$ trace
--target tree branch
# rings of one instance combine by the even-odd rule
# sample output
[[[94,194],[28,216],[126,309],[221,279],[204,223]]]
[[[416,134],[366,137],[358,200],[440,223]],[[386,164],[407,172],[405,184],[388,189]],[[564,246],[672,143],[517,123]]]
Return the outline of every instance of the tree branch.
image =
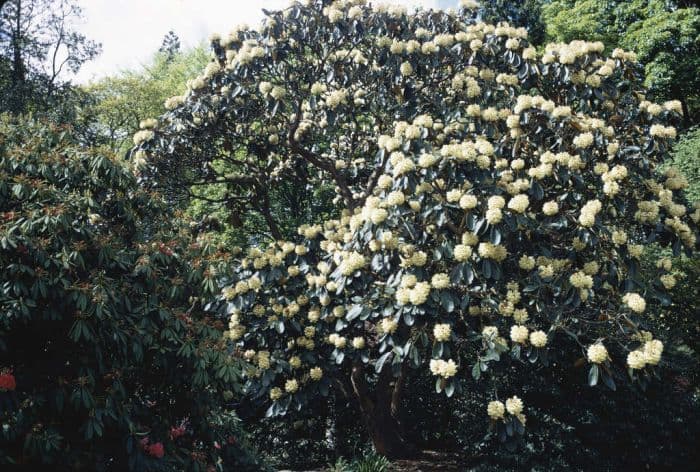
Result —
[[[319,156],[309,150],[302,147],[295,139],[295,135],[301,120],[301,106],[296,106],[296,117],[295,121],[290,128],[288,135],[288,141],[292,151],[298,153],[301,157],[314,165],[319,169],[327,171],[333,178],[336,184],[339,188],[347,206],[351,210],[355,208],[356,204],[351,191],[344,176],[336,169],[334,164],[328,163]]]

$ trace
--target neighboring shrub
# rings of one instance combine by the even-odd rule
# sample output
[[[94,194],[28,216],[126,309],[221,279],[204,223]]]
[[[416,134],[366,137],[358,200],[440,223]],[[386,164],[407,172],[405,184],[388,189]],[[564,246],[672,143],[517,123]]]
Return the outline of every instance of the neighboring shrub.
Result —
[[[222,337],[223,323],[203,312],[202,301],[216,290],[215,275],[225,256],[207,242],[206,235],[196,236],[165,207],[158,196],[139,189],[131,172],[106,150],[82,149],[71,141],[69,129],[19,118],[14,121],[3,118],[0,124],[0,284],[0,458],[0,463],[79,470],[204,470],[221,462],[231,468],[245,460],[253,470],[260,470],[244,447],[245,441],[235,415],[223,407],[225,398],[238,390],[239,362],[230,355]]]

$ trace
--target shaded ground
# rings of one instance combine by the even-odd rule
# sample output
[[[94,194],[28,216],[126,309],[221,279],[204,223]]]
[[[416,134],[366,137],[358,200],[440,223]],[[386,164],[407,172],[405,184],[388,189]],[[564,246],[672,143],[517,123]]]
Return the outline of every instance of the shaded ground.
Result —
[[[424,451],[421,458],[408,460],[402,460],[394,462],[391,467],[392,472],[455,472],[465,469],[458,466],[458,457],[432,451]]]
[[[458,456],[432,451],[423,451],[420,458],[412,459],[400,460],[393,462],[389,470],[392,472],[454,472],[465,471],[464,466],[459,467]],[[298,471],[297,472],[326,472],[325,468],[316,470]],[[281,470],[277,472],[295,472],[290,470]]]

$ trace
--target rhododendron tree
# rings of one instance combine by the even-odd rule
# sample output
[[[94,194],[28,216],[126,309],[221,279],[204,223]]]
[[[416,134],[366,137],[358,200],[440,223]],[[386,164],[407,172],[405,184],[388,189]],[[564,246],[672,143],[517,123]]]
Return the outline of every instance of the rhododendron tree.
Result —
[[[477,21],[473,2],[465,1],[458,12],[406,10],[351,1],[308,1],[271,13],[259,29],[238,28],[225,38],[213,38],[213,60],[183,95],[168,100],[170,112],[148,124],[134,138],[133,163],[144,183],[160,187],[174,200],[207,183],[223,186],[222,198],[244,211],[257,211],[268,219],[274,239],[281,237],[266,199],[271,188],[291,182],[315,186],[334,185],[338,217],[303,225],[293,237],[264,244],[259,237],[243,251],[233,272],[224,275],[221,297],[209,306],[228,321],[231,354],[246,362],[247,393],[269,403],[268,415],[282,415],[336,389],[355,397],[377,451],[392,457],[407,453],[395,418],[402,396],[411,393],[405,379],[414,368],[428,370],[435,379],[435,391],[448,395],[469,390],[472,382],[488,382],[492,393],[482,401],[495,433],[506,441],[524,432],[528,405],[514,392],[500,388],[512,369],[545,369],[554,362],[589,363],[581,382],[616,390],[622,383],[646,385],[663,361],[663,342],[646,329],[649,304],[669,306],[666,290],[673,286],[670,261],[661,260],[653,277],[642,277],[639,259],[646,245],[654,243],[680,253],[694,250],[699,209],[689,209],[681,191],[688,183],[675,169],[659,173],[682,112],[679,102],[652,103],[640,85],[640,71],[633,54],[619,50],[606,57],[602,43],[549,44],[540,53],[528,45],[527,32],[504,24],[490,25]]]

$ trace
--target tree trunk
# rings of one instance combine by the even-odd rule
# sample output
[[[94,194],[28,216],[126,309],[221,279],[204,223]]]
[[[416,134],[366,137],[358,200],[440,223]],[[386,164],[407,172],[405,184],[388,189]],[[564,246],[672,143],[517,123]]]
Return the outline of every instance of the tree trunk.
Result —
[[[683,121],[686,129],[690,127],[694,124],[692,119],[687,101],[685,98],[680,99],[680,100],[683,112]]]
[[[23,55],[23,49],[22,38],[23,34],[22,27],[22,4],[21,0],[16,0],[14,23],[11,35],[11,40],[13,55],[11,76],[13,100],[11,110],[15,113],[20,113],[24,111],[25,105],[25,94],[26,82],[25,67]]]
[[[370,392],[367,384],[363,364],[356,363],[352,369],[351,379],[354,393],[359,403],[362,417],[370,437],[377,452],[391,459],[404,458],[410,455],[410,449],[401,434],[400,426],[392,412],[392,399],[396,400],[392,384],[393,376],[389,362],[380,373],[374,394]]]

